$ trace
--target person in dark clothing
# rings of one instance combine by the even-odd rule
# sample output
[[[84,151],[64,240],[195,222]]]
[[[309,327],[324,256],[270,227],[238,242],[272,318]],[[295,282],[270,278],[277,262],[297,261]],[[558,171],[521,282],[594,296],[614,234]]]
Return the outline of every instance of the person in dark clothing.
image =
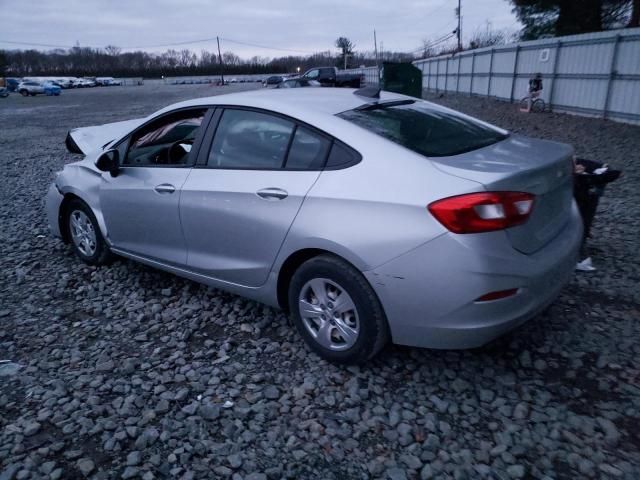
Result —
[[[612,169],[606,164],[590,160],[582,159],[576,159],[574,163],[574,196],[583,221],[584,232],[583,233],[583,240],[580,253],[580,260],[575,268],[580,271],[594,271],[596,270],[588,253],[586,246],[587,239],[590,237],[590,233],[600,197],[603,195],[606,185],[614,181],[620,177],[621,171]]]
[[[529,80],[529,93],[532,98],[538,97],[543,88],[542,76],[541,73],[536,73],[534,77]]]

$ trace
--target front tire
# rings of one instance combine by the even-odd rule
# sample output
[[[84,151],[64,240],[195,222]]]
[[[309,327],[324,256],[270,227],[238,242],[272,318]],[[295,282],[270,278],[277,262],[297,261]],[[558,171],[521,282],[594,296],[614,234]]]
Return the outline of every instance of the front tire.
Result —
[[[29,96],[29,92],[28,91],[23,89],[22,91],[21,89],[19,93],[24,97],[25,97]]]
[[[66,210],[66,223],[68,231],[68,237],[77,256],[84,262],[88,264],[97,266],[109,263],[112,258],[112,254],[102,235],[97,221],[91,209],[83,202],[79,200],[73,200],[68,206]]]
[[[533,101],[532,105],[531,110],[536,113],[543,113],[545,110],[546,106],[544,100],[538,98]]]
[[[381,305],[374,291],[361,273],[345,261],[330,255],[323,255],[313,258],[302,264],[294,274],[289,287],[288,301],[293,321],[298,331],[310,348],[321,357],[331,362],[345,364],[361,363],[370,359],[378,353],[388,341],[389,337],[387,321]]]

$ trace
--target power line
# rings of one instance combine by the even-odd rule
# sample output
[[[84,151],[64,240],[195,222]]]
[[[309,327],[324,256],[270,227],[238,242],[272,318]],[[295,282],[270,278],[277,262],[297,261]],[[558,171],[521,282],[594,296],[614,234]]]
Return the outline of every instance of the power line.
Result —
[[[453,32],[451,32],[427,44],[410,51],[409,53],[413,53],[422,51],[440,44],[448,40],[454,36],[456,34]]]
[[[120,46],[118,47],[124,50],[141,49],[160,48],[164,48],[216,41],[218,37],[212,37],[208,38],[205,38],[179,42],[161,44],[129,46]],[[264,49],[270,50],[281,51],[296,53],[301,53],[312,54],[316,52],[305,50],[291,49],[257,44],[235,40],[230,38],[220,37],[220,39],[230,43]],[[72,48],[75,46],[69,45],[51,44],[2,40],[0,38],[0,43],[4,43],[14,45],[31,46],[53,48]],[[101,47],[96,47],[86,46],[92,48],[99,48]]]
[[[41,47],[58,48],[72,48],[72,46],[65,45],[45,44],[36,43],[24,42],[20,42],[5,40],[0,40],[0,43],[3,43],[15,45],[37,46]]]
[[[231,43],[247,46],[272,50],[299,53],[305,53],[309,54],[318,53],[313,51],[303,50],[291,49],[267,46],[256,44],[238,41],[227,38],[221,37],[221,39]]]

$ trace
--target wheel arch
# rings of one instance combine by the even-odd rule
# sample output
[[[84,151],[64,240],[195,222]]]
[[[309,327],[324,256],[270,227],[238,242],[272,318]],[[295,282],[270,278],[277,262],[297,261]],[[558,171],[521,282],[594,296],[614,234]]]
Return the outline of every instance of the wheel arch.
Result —
[[[315,257],[322,255],[329,255],[337,258],[345,262],[361,273],[364,269],[358,266],[358,259],[351,259],[325,248],[303,248],[289,254],[286,259],[282,262],[277,274],[277,281],[276,292],[278,305],[286,312],[289,312],[288,297],[288,291],[291,280],[296,270],[305,262]]]
[[[61,237],[64,243],[69,243],[70,241],[67,221],[68,223],[68,215],[67,215],[69,206],[75,199],[85,204],[92,212],[96,218],[97,221],[104,239],[109,244],[107,239],[106,230],[103,217],[100,211],[97,209],[85,198],[74,191],[70,191],[65,193],[64,194],[63,199],[60,205],[58,216],[58,224]]]

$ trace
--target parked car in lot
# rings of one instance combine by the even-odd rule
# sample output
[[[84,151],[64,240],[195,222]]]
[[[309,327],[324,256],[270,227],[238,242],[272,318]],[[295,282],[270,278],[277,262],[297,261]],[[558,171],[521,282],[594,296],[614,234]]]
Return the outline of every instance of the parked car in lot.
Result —
[[[97,87],[98,86],[114,86],[119,85],[122,83],[112,78],[114,77],[96,77],[95,82]]]
[[[342,73],[335,67],[320,67],[310,69],[302,75],[302,78],[310,80],[318,81],[322,86],[341,87],[359,88],[364,85],[364,76],[361,74],[356,74]]]
[[[61,79],[56,79],[51,82],[52,83],[56,85],[57,85],[63,89],[67,89],[72,87],[72,83],[71,79],[65,78],[59,78]]]
[[[18,85],[22,82],[18,79],[14,78],[6,78],[5,83],[5,87],[6,87],[8,91],[13,92],[17,91]]]
[[[374,356],[389,340],[404,345],[448,349],[480,346],[531,318],[552,302],[572,274],[582,237],[582,224],[572,194],[572,147],[560,143],[526,138],[424,100],[370,89],[263,90],[201,98],[172,105],[144,118],[70,130],[66,141],[69,151],[86,155],[82,161],[65,165],[45,195],[50,232],[71,244],[79,258],[90,265],[103,265],[116,254],[289,311],[300,335],[320,356],[335,362],[362,362]]]
[[[283,76],[278,75],[274,75],[269,77],[263,81],[263,86],[266,87],[274,88],[284,80]]]
[[[19,84],[17,90],[22,96],[34,96],[38,94],[44,94],[50,96],[52,95],[57,96],[61,94],[61,88],[51,82],[24,81]]]
[[[5,87],[0,87],[0,98],[5,98],[9,96],[9,90]]]
[[[318,87],[322,85],[314,80],[310,80],[300,77],[297,78],[288,78],[283,81],[276,86],[276,88],[291,88],[312,87]]]
[[[95,80],[91,79],[83,78],[78,78],[74,80],[73,79],[73,84],[74,88],[87,88],[94,87],[97,85],[96,84]]]

